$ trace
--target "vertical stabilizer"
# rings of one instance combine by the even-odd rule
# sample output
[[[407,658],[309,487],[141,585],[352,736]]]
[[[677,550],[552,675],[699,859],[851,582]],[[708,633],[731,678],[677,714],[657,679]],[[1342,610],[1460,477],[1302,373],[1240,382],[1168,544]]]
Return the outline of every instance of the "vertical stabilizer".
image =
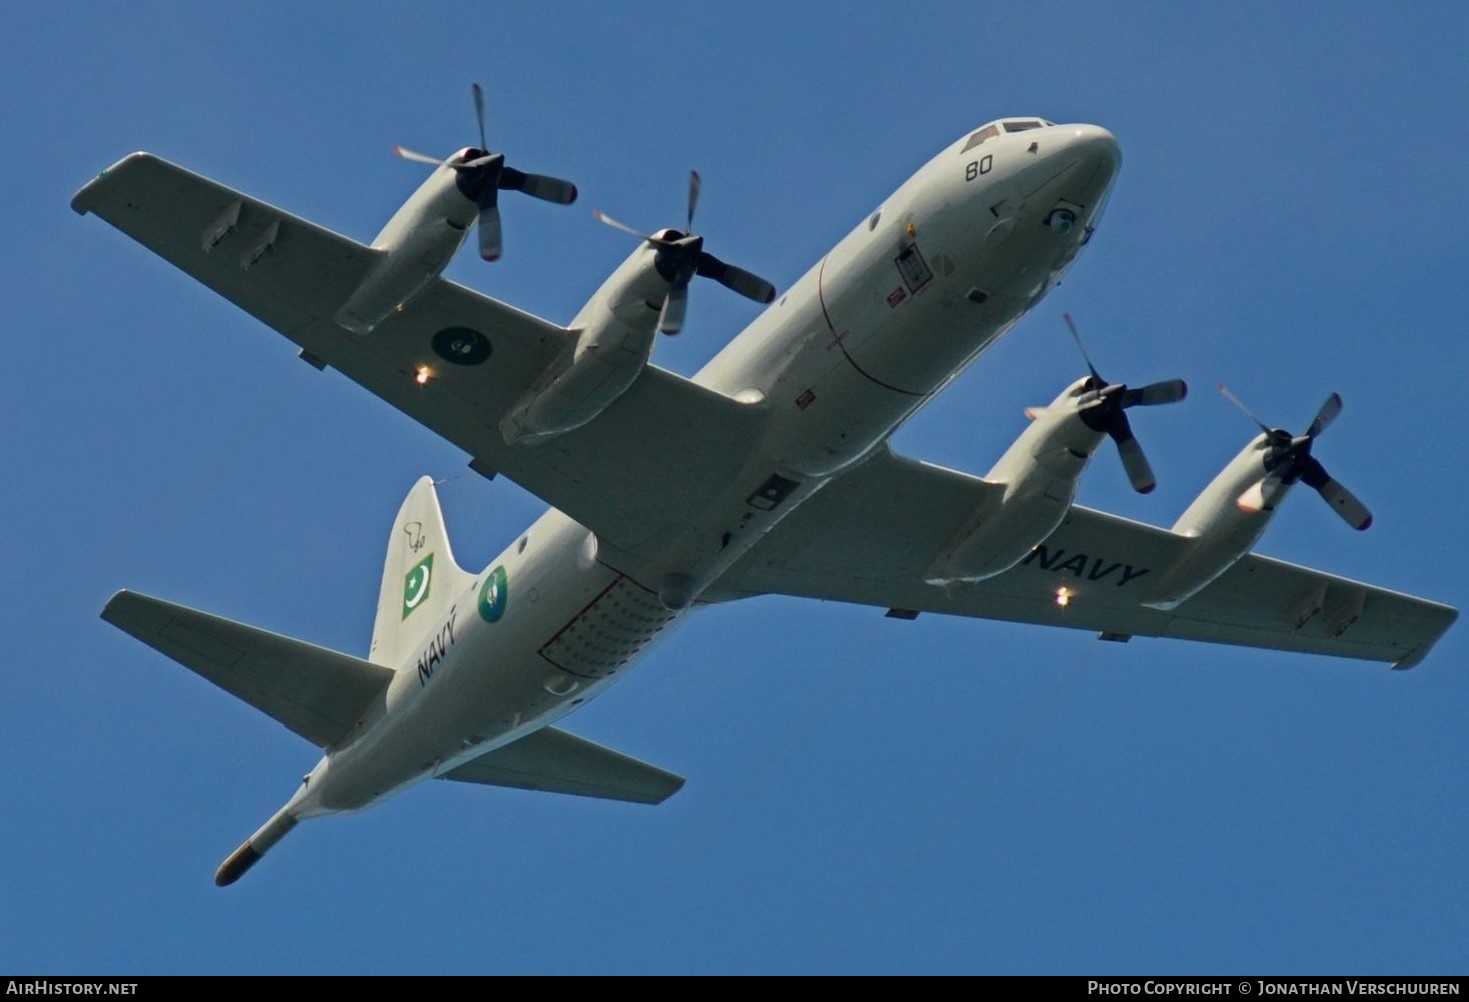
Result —
[[[426,476],[419,479],[405,499],[394,522],[389,537],[372,640],[368,661],[397,670],[430,630],[436,627],[450,606],[473,581],[473,576],[461,569],[453,558],[433,480]]]

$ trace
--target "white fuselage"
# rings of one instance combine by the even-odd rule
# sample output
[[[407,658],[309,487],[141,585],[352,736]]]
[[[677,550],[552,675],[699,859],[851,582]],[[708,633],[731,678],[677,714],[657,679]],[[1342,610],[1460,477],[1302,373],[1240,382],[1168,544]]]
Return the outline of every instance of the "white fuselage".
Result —
[[[283,812],[297,818],[358,808],[555,721],[620,677],[690,610],[692,601],[799,504],[865,457],[988,345],[1001,336],[1054,285],[1091,233],[1121,161],[1112,135],[1092,125],[1066,125],[964,137],[935,157],[858,225],[694,378],[704,386],[762,411],[762,433],[746,470],[774,471],[769,498],[757,499],[739,479],[718,503],[690,512],[683,531],[633,555],[611,551],[586,529],[554,509],[547,512],[465,589],[447,616],[429,626],[422,641],[391,682],[385,704],[319,764]],[[656,301],[625,321],[638,337],[657,323]],[[502,586],[486,593],[492,575]]]

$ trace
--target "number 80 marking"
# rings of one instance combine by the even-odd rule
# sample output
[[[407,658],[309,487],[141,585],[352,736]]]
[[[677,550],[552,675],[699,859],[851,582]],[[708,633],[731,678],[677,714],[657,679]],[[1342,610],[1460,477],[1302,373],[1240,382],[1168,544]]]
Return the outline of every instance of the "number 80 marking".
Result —
[[[965,181],[973,181],[979,176],[988,173],[992,168],[992,155],[987,155],[979,160],[970,162],[966,165],[965,172]]]

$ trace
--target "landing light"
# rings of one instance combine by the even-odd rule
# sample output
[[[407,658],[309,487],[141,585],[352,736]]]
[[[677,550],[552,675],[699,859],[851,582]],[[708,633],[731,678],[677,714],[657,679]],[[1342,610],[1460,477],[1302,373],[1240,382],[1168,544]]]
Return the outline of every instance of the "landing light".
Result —
[[[1058,606],[1063,608],[1069,605],[1072,594],[1071,590],[1064,585],[1057,588],[1055,595],[1055,602]]]
[[[426,385],[431,376],[431,372],[427,366],[419,366],[414,377],[416,383],[421,386]]]

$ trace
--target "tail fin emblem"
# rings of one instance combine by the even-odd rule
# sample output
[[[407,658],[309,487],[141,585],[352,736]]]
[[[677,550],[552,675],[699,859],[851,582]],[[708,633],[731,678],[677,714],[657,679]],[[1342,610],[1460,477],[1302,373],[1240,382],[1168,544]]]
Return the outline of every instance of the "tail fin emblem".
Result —
[[[432,581],[432,567],[434,554],[430,553],[405,576],[404,586],[402,618],[406,619],[429,595]]]
[[[426,537],[423,531],[422,522],[412,521],[404,525],[403,529],[409,540],[408,544],[411,551],[416,554],[426,545]]]

